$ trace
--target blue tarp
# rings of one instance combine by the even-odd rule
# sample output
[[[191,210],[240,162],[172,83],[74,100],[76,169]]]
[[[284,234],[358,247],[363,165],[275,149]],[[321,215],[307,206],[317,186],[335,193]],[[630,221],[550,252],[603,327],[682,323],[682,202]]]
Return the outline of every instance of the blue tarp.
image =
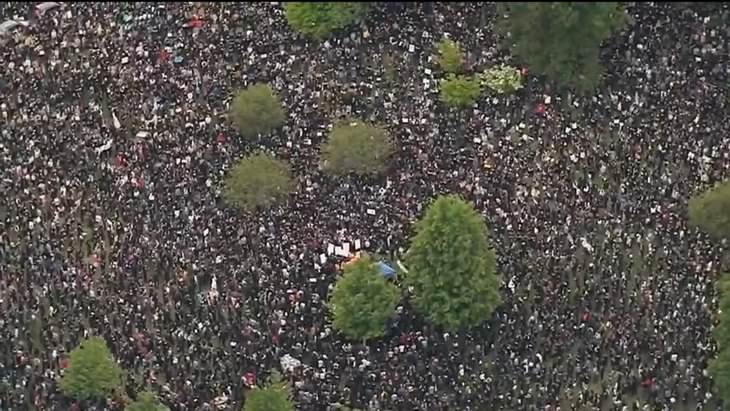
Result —
[[[391,279],[395,277],[396,272],[394,269],[384,262],[380,261],[376,264],[378,268],[380,273],[383,277],[387,279]]]

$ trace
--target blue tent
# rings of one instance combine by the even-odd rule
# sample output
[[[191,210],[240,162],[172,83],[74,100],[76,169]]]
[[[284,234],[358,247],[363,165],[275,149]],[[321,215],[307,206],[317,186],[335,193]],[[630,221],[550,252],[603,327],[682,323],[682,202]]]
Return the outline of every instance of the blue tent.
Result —
[[[379,261],[376,265],[377,265],[379,271],[382,276],[387,279],[391,279],[395,277],[396,271],[391,267],[383,261]]]

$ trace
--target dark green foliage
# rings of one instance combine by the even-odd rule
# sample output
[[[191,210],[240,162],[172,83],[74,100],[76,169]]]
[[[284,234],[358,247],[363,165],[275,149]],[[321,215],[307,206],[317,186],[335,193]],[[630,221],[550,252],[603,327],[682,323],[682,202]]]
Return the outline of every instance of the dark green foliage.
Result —
[[[712,360],[710,362],[708,370],[712,378],[715,390],[722,402],[724,410],[730,410],[730,406],[725,404],[730,404],[730,350],[726,349],[719,352],[716,357]]]
[[[345,267],[343,275],[338,279],[329,299],[329,308],[335,328],[349,338],[363,340],[383,336],[386,320],[392,316],[400,298],[399,291],[394,285],[381,276],[373,260],[369,256],[365,255]]]
[[[278,372],[273,372],[268,384],[263,387],[257,387],[248,392],[242,411],[295,411],[294,406],[290,399],[291,395],[289,386],[282,379]]]
[[[241,159],[229,172],[225,180],[225,185],[223,196],[228,203],[244,210],[250,210],[260,207],[266,207],[287,197],[294,187],[289,166],[285,163],[265,153],[257,153]]]
[[[335,175],[342,175],[350,172],[361,175],[381,172],[386,168],[388,159],[393,152],[393,146],[386,129],[355,120],[342,121],[333,127],[328,139],[321,148],[325,169]]]
[[[255,84],[237,93],[230,105],[229,113],[229,117],[235,127],[243,137],[250,138],[270,132],[284,124],[286,117],[279,100],[273,90],[267,84]]]
[[[99,337],[92,337],[81,342],[69,355],[68,367],[59,381],[60,390],[66,395],[79,400],[94,399],[102,399],[110,397],[114,390],[122,386],[122,370],[113,358],[103,339]]]
[[[716,285],[716,289],[719,296],[719,301],[718,308],[720,312],[720,322],[713,330],[713,336],[718,345],[719,350],[730,350],[730,274],[725,274],[719,278]]]
[[[600,44],[625,25],[628,18],[619,2],[515,2],[513,3],[501,3],[501,15],[508,15],[498,23],[497,27],[502,33],[506,46],[529,66],[530,70],[544,75],[559,86],[583,93],[592,92],[599,83],[602,71],[599,59]]]
[[[289,2],[284,4],[286,18],[290,26],[296,30],[306,35],[319,39],[326,37],[333,32],[344,28],[360,20],[367,12],[369,6],[368,2]]]
[[[717,290],[719,294],[719,324],[713,329],[713,337],[717,345],[718,349],[716,358],[710,361],[708,370],[714,382],[715,390],[719,395],[726,410],[730,409],[730,277],[726,274],[719,279],[717,285]]]
[[[696,195],[689,200],[688,207],[689,220],[690,224],[697,226],[709,234],[717,238],[726,238],[730,237],[730,181],[725,181],[706,191]]]
[[[169,408],[160,402],[155,395],[155,394],[149,391],[145,391],[138,394],[137,399],[125,407],[125,411],[169,411]]]
[[[438,55],[437,59],[440,69],[447,73],[461,73],[464,59],[463,54],[456,43],[452,40],[444,38],[436,46]]]
[[[411,246],[404,259],[409,270],[405,277],[405,284],[413,289],[413,305],[435,324],[448,330],[456,330],[478,324],[489,318],[494,309],[502,302],[499,293],[500,280],[495,273],[496,261],[494,252],[489,248],[487,229],[482,218],[469,204],[455,196],[441,196],[432,203],[416,226],[416,232],[411,241]]]
[[[478,79],[460,75],[449,74],[448,78],[440,80],[440,100],[448,106],[459,108],[470,106],[475,102],[481,92],[481,85]]]

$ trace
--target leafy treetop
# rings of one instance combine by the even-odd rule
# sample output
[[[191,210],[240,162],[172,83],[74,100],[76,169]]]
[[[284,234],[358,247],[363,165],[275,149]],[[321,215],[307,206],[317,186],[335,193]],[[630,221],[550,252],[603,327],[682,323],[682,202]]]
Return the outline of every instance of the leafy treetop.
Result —
[[[302,33],[320,39],[327,37],[331,33],[341,29],[360,20],[367,12],[369,5],[365,2],[289,2],[284,4],[286,18],[290,26]]]
[[[463,54],[455,41],[445,38],[438,42],[436,46],[438,54],[437,59],[439,66],[444,72],[457,74],[461,72],[464,59]]]
[[[416,226],[416,233],[411,241],[411,246],[405,257],[409,270],[405,277],[405,284],[413,289],[413,303],[416,309],[424,314],[435,324],[449,330],[455,330],[475,325],[487,319],[501,302],[499,293],[500,281],[495,272],[496,258],[488,243],[487,230],[481,216],[467,203],[455,196],[441,196],[432,203]]]
[[[600,44],[627,23],[628,18],[619,2],[598,2],[594,3],[572,2],[515,2],[500,4],[502,15],[507,17],[498,22],[497,27],[502,32],[506,46],[512,49],[513,53],[527,63],[531,70],[545,75],[559,86],[583,93],[591,92],[599,81],[602,70],[599,59]]]
[[[229,117],[232,122],[241,135],[246,138],[251,138],[259,135],[268,133],[284,124],[286,117],[278,97],[271,88],[271,87],[265,84],[255,84],[237,93],[231,103],[229,111]]]
[[[361,175],[381,172],[386,168],[388,159],[392,154],[394,149],[387,132],[384,128],[356,120],[347,120],[339,123],[333,127],[328,139],[321,148],[325,169],[334,174],[341,175],[352,172]]]
[[[289,166],[285,163],[268,154],[260,152],[241,159],[229,172],[225,180],[225,185],[223,193],[223,197],[227,202],[244,210],[252,210],[258,207],[265,207],[284,199],[294,189],[294,184]]]
[[[367,255],[363,255],[356,261],[345,266],[343,276],[338,279],[329,300],[329,308],[332,315],[334,327],[349,338],[365,340],[382,336],[384,332],[386,321],[394,312],[400,297],[397,287],[381,276],[375,262]]]
[[[697,226],[709,234],[717,238],[730,238],[730,181],[725,181],[706,191],[696,195],[689,200],[688,207],[689,220],[690,224]]]
[[[290,388],[282,379],[278,372],[273,372],[268,383],[263,387],[256,387],[247,393],[242,411],[294,411],[294,406],[290,399],[291,395]]]
[[[440,81],[440,100],[448,106],[460,108],[466,107],[471,105],[475,102],[482,90],[478,79],[472,78],[466,76],[460,75],[449,74],[448,77]]]
[[[724,274],[718,281],[716,286],[719,296],[719,322],[715,327],[713,331],[713,336],[718,348],[718,352],[716,358],[710,361],[708,370],[713,379],[716,390],[724,404],[730,404],[730,275]]]
[[[122,383],[122,370],[113,358],[104,340],[99,337],[91,337],[81,342],[69,355],[68,366],[64,371],[59,383],[61,391],[66,395],[79,400],[108,398]]]

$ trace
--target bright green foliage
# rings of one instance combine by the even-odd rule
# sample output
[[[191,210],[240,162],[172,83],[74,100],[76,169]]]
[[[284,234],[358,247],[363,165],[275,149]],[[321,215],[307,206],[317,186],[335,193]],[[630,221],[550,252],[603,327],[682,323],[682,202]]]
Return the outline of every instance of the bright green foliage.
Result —
[[[330,33],[348,26],[360,20],[367,12],[369,4],[365,2],[289,2],[284,4],[286,18],[290,26],[301,33],[320,39],[327,37]]]
[[[257,84],[248,87],[237,94],[232,101],[229,110],[229,117],[235,127],[243,137],[250,138],[267,133],[279,127],[284,124],[286,117],[277,95],[274,92],[267,84]]]
[[[451,107],[466,107],[472,105],[476,100],[481,92],[481,86],[478,79],[461,75],[457,76],[453,74],[449,74],[448,78],[440,80],[440,100],[447,105]]]
[[[69,355],[68,367],[65,371],[59,382],[60,389],[65,395],[79,400],[108,398],[122,383],[122,370],[113,358],[104,340],[99,337],[92,337],[81,342]]]
[[[438,54],[437,59],[440,69],[447,73],[461,73],[464,59],[463,54],[458,45],[452,40],[445,38],[436,44]]]
[[[291,395],[289,386],[282,379],[281,375],[277,372],[273,372],[267,385],[263,387],[256,387],[247,393],[242,411],[294,411],[294,406],[290,399]]]
[[[730,181],[726,181],[719,184],[711,189],[696,195],[690,199],[688,204],[690,224],[695,225],[714,237],[721,238],[726,238],[730,237]]]
[[[719,298],[719,324],[713,329],[713,337],[717,345],[718,351],[716,358],[710,361],[708,370],[713,380],[716,390],[723,402],[725,409],[730,409],[730,277],[726,274],[718,280],[717,287]]]
[[[398,288],[381,276],[373,260],[368,255],[364,255],[356,261],[344,267],[344,274],[338,279],[330,296],[328,304],[335,328],[350,339],[365,340],[382,336],[384,332],[386,320],[392,316],[400,298]]]
[[[322,144],[321,150],[325,169],[336,175],[343,175],[351,172],[361,175],[382,172],[387,166],[386,162],[393,152],[393,146],[386,129],[355,120],[346,120],[334,126],[327,141]]]
[[[523,79],[520,71],[516,68],[502,64],[502,65],[485,70],[481,75],[481,84],[500,94],[515,92],[523,87],[522,81]]]
[[[502,13],[506,18],[498,22],[498,26],[505,40],[505,45],[511,48],[512,52],[528,64],[531,70],[545,75],[559,86],[583,93],[592,92],[599,82],[602,71],[599,59],[600,46],[602,42],[624,26],[629,19],[619,2],[514,2],[512,3],[501,3]]]
[[[229,172],[225,180],[224,198],[227,202],[244,210],[252,210],[258,207],[266,207],[287,197],[294,187],[290,169],[287,164],[265,153],[256,153],[240,160]]]
[[[489,247],[486,227],[481,216],[467,203],[455,196],[441,196],[432,203],[416,226],[416,232],[405,258],[409,271],[405,276],[405,285],[412,287],[414,307],[438,326],[453,331],[478,324],[489,318],[494,309],[502,303],[499,293],[500,281],[495,272],[496,260],[494,252]]]
[[[169,408],[160,402],[155,395],[155,394],[149,391],[145,391],[138,394],[137,399],[125,407],[125,411],[169,411]]]

